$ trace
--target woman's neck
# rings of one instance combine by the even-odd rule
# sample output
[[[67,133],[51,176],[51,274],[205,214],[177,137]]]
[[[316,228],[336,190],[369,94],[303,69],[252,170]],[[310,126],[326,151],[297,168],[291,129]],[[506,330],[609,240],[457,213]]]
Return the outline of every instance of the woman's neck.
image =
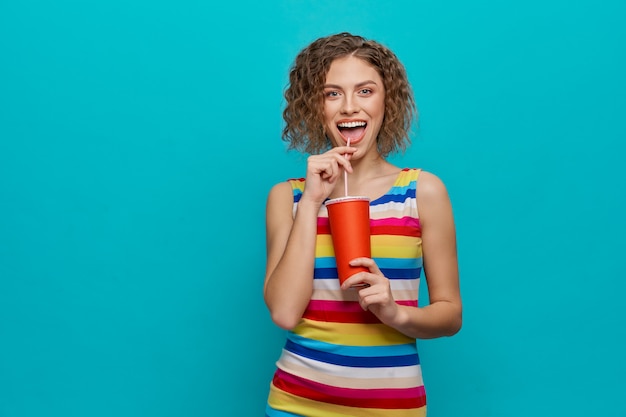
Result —
[[[400,169],[387,161],[377,153],[376,156],[370,158],[366,157],[352,162],[353,173],[344,174],[340,177],[332,194],[331,198],[342,196],[345,194],[345,185],[344,180],[347,176],[348,184],[348,195],[362,195],[370,197],[372,200],[385,194],[393,184]]]

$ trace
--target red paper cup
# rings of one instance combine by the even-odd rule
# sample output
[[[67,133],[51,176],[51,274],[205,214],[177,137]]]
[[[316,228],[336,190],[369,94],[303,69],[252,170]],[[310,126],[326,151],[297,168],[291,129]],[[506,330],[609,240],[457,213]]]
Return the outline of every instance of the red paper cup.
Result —
[[[330,228],[340,283],[356,273],[363,271],[369,272],[369,268],[349,266],[349,262],[355,258],[362,257],[371,257],[369,202],[369,197],[355,196],[347,196],[329,200],[325,204],[327,208]]]

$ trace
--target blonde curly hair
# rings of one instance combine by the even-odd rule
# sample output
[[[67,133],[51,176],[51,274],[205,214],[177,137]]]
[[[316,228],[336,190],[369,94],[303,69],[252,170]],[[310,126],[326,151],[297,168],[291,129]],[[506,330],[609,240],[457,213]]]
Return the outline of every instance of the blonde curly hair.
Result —
[[[392,51],[380,43],[344,32],[317,39],[302,50],[297,56],[289,74],[289,83],[284,93],[286,104],[282,117],[286,123],[282,133],[282,139],[289,143],[289,149],[294,149],[313,154],[329,149],[331,144],[325,133],[323,113],[324,89],[325,80],[331,64],[336,59],[350,55],[361,59],[373,66],[381,76],[385,90],[385,111],[383,123],[377,139],[378,149],[383,157],[399,151],[404,151],[410,142],[409,131],[417,111],[411,87],[404,66]]]

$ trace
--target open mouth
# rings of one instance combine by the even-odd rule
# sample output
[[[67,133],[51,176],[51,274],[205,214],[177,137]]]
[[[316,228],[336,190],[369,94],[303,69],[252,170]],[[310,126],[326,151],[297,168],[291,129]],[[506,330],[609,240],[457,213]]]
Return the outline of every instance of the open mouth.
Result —
[[[364,136],[366,130],[367,124],[365,121],[352,121],[348,122],[341,122],[336,125],[338,129],[340,134],[346,142],[350,141],[351,145],[352,144],[359,142]]]

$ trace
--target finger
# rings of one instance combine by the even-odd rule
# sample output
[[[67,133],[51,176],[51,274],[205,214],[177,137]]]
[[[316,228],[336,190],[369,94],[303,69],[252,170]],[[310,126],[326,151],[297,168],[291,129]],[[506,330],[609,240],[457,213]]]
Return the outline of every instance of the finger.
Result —
[[[383,275],[380,269],[374,260],[370,258],[364,257],[359,258],[352,259],[349,264],[352,266],[363,266],[369,269],[372,274],[381,275]]]
[[[357,151],[357,149],[356,147],[348,146],[341,146],[333,148],[332,148],[331,152],[333,152],[338,153],[343,155],[347,154],[351,154]]]
[[[352,173],[352,167],[349,161],[350,161],[352,155],[357,149],[357,148],[345,146],[336,147],[327,152],[327,154],[331,155],[337,158],[337,162],[342,166],[349,172]]]
[[[356,153],[356,149],[351,146],[344,146],[339,149],[338,150],[345,159],[345,160],[349,162],[352,158],[352,155],[355,151]],[[352,165],[349,166],[345,165],[344,166],[348,172],[352,172]]]
[[[344,170],[345,170],[349,173],[352,173],[353,171],[352,166],[350,162],[350,159],[351,155],[342,155],[341,158],[342,158],[341,163],[342,166]]]
[[[322,178],[331,182],[333,181],[333,178],[337,177],[336,176],[336,165],[331,162],[327,162],[323,168],[321,174]]]
[[[339,177],[341,173],[341,168],[340,170],[339,164],[337,160],[332,160],[330,161],[331,169],[331,174],[328,178],[329,183],[330,182],[335,182]]]
[[[359,272],[346,279],[342,285],[341,284],[341,289],[345,290],[350,289],[355,289],[357,290],[372,286],[372,281],[367,272]]]
[[[373,291],[370,288],[359,290],[359,303],[364,310],[368,310],[375,307],[381,303],[381,298],[378,293]]]
[[[336,161],[333,161],[333,159],[316,157],[314,159],[313,157],[309,159],[309,168],[313,174],[317,174],[322,178],[326,180],[335,176],[338,169]]]
[[[329,154],[324,156],[325,158],[318,161],[319,167],[322,168],[327,169],[329,165],[332,165],[333,170],[333,174],[337,174],[337,176],[340,174],[339,169],[340,167],[346,170],[351,173],[352,172],[352,168],[351,164],[347,158],[343,155],[339,154]]]

